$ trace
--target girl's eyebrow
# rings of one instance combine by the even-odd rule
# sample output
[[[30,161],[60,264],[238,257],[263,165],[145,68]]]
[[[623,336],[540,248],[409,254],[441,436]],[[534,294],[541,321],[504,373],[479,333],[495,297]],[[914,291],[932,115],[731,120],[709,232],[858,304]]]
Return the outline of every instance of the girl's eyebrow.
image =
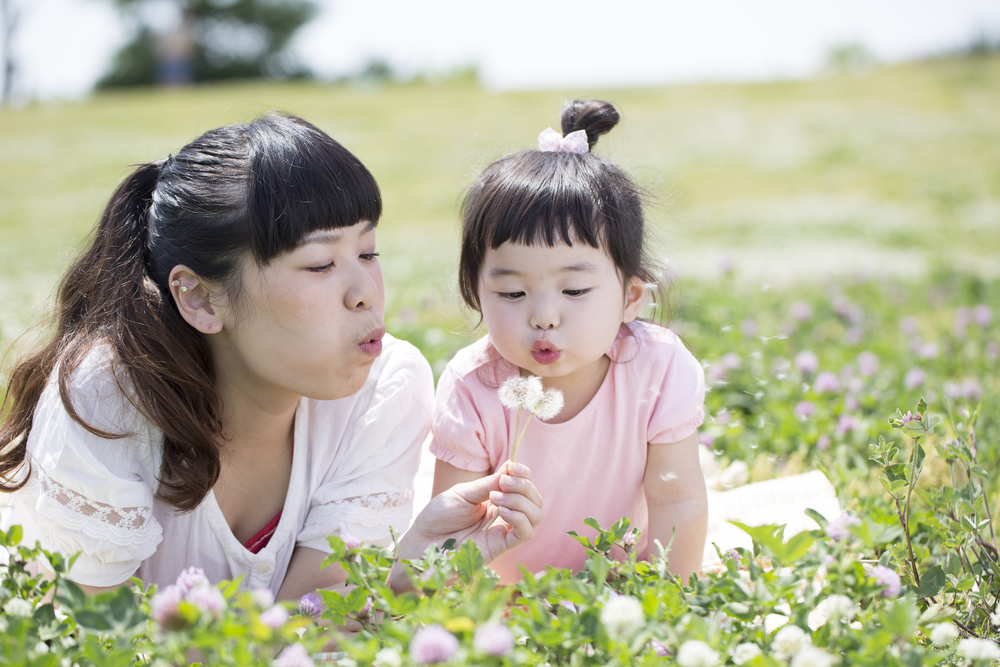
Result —
[[[582,262],[575,264],[562,267],[557,270],[558,273],[572,272],[591,273],[597,273],[598,269],[596,265],[590,262]],[[497,278],[509,276],[523,276],[523,273],[517,270],[504,267],[496,267],[488,271],[487,278]]]

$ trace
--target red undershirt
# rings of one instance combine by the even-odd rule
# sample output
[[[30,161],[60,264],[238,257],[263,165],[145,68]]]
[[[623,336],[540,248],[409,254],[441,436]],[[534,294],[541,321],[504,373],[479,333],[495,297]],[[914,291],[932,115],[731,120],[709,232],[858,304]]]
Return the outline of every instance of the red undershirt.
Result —
[[[279,511],[267,524],[267,525],[242,545],[251,553],[256,554],[266,547],[274,533],[277,527],[283,511]],[[292,459],[294,454],[293,450]]]

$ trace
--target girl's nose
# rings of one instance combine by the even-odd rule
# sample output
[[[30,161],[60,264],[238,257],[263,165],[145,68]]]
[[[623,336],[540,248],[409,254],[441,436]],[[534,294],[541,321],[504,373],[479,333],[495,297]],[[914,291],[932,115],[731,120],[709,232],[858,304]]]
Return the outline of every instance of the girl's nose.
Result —
[[[555,328],[559,323],[558,313],[550,306],[540,302],[532,311],[529,323],[532,328],[543,330],[550,330]]]

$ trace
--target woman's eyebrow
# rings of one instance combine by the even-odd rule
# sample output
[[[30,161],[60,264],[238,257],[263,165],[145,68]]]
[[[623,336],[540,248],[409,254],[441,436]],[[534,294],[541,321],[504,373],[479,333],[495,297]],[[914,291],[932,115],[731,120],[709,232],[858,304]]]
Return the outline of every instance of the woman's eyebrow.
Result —
[[[300,247],[308,244],[317,243],[338,243],[344,239],[344,232],[340,229],[332,230],[318,230],[304,236],[299,244]],[[375,222],[368,222],[361,232],[361,235],[371,232],[376,228]]]

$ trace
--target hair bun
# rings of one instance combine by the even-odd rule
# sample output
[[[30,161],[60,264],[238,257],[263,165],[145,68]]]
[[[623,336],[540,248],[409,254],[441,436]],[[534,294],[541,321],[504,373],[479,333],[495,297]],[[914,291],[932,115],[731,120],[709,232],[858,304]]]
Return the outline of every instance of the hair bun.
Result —
[[[616,126],[620,119],[620,115],[613,105],[603,100],[592,100],[586,101],[574,100],[565,107],[561,115],[561,128],[564,136],[574,131],[583,130],[587,133],[588,146],[592,150],[600,136],[606,133]]]

